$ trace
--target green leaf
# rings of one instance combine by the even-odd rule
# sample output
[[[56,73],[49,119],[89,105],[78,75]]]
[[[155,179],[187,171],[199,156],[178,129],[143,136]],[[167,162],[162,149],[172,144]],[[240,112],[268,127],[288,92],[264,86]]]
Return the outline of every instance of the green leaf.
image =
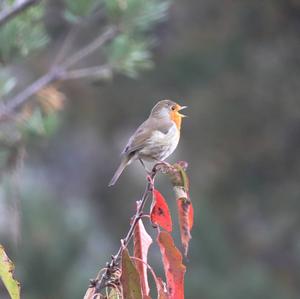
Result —
[[[33,112],[31,116],[26,122],[26,127],[24,128],[27,133],[35,135],[44,135],[45,133],[44,121],[41,110],[38,108],[36,108]]]
[[[67,10],[65,14],[67,16],[73,15],[74,17],[79,16],[86,16],[92,12],[96,7],[100,5],[102,1],[100,0],[65,0],[67,6]]]
[[[120,27],[123,33],[116,37],[108,47],[107,55],[110,63],[116,72],[122,73],[135,79],[141,71],[149,69],[153,67],[152,57],[150,52],[155,42],[154,38],[148,35],[154,27],[154,26],[166,18],[170,2],[169,0],[104,0],[106,11],[109,17]]]
[[[76,24],[80,22],[80,18],[71,12],[72,11],[66,10],[64,13],[64,17],[68,22],[72,24]]]
[[[16,79],[8,74],[5,70],[0,70],[0,96],[3,96],[8,94],[8,93],[12,91],[16,84]]]
[[[116,288],[111,288],[110,293],[109,291],[108,299],[122,299],[121,296],[121,295]]]
[[[148,49],[149,45],[147,42],[135,40],[127,35],[121,34],[109,45],[107,53],[108,53],[109,57],[110,64],[114,67],[115,70],[125,74],[131,77],[137,77],[139,71],[150,68],[154,65],[151,60],[151,54]]]
[[[20,283],[13,278],[13,274],[14,266],[13,264],[6,254],[4,249],[2,245],[0,245],[0,277],[4,284],[11,298],[12,299],[19,299],[20,297]]]
[[[60,119],[58,114],[54,112],[46,116],[44,120],[44,129],[45,133],[47,136],[51,136],[54,132],[55,133],[60,124]]]
[[[176,164],[173,166],[179,170],[182,181],[182,185],[186,191],[187,193],[189,189],[189,180],[187,175],[185,171],[181,165],[180,164]]]
[[[153,26],[162,21],[165,20],[170,3],[171,2],[167,0],[161,1],[163,0],[105,0],[106,9],[109,15],[113,18],[117,19],[120,24],[122,28],[123,32],[142,32],[151,30]]]
[[[122,274],[120,279],[123,289],[123,297],[127,299],[142,299],[141,285],[140,281],[140,277],[138,272],[136,268],[129,255],[128,250],[124,247],[122,254]]]
[[[21,56],[27,56],[31,51],[42,47],[46,45],[49,40],[43,25],[42,19],[44,12],[44,4],[40,4],[34,6],[10,21],[3,26],[0,31],[0,58],[6,62],[16,57]]]

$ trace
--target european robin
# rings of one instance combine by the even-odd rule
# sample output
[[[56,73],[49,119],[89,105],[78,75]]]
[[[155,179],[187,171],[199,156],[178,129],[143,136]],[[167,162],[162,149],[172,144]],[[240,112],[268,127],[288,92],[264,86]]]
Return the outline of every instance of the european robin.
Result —
[[[143,161],[156,162],[162,162],[173,153],[177,146],[180,138],[180,133],[182,118],[186,116],[178,112],[181,110],[187,107],[186,106],[182,106],[170,100],[161,100],[153,108],[147,120],[141,124],[130,138],[122,153],[122,157],[121,162],[109,184],[109,186],[114,185],[127,165],[128,166],[132,161],[139,160],[145,168]]]

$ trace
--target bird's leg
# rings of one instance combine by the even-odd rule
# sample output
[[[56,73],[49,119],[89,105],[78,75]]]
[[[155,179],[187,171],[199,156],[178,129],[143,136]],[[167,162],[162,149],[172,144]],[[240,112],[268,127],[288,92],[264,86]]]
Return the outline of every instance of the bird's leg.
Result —
[[[138,158],[145,170],[148,175],[152,174],[150,173],[152,172],[148,170],[143,161],[141,158]]]
[[[147,174],[147,180],[152,184],[150,185],[154,186],[154,181],[152,177],[152,171],[149,171],[145,165],[142,159],[140,157],[139,160],[144,168]]]

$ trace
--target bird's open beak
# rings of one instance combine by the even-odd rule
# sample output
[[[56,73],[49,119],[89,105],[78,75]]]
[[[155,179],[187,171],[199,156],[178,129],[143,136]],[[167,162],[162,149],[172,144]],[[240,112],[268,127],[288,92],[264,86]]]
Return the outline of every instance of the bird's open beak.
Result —
[[[178,110],[178,114],[179,116],[184,117],[188,117],[186,115],[179,113],[179,111],[183,110],[184,109],[188,107],[186,106],[179,106]]]

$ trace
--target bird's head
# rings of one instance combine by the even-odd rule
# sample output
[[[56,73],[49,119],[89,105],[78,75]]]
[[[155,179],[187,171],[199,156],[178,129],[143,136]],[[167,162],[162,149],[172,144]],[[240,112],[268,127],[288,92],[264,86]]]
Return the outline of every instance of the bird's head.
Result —
[[[178,129],[180,129],[181,125],[182,118],[187,116],[179,112],[183,109],[187,108],[187,106],[182,106],[173,101],[166,99],[168,100],[163,100],[158,102],[153,108],[151,112],[150,117],[158,118],[159,119],[164,118],[169,119],[172,121],[174,121]]]

